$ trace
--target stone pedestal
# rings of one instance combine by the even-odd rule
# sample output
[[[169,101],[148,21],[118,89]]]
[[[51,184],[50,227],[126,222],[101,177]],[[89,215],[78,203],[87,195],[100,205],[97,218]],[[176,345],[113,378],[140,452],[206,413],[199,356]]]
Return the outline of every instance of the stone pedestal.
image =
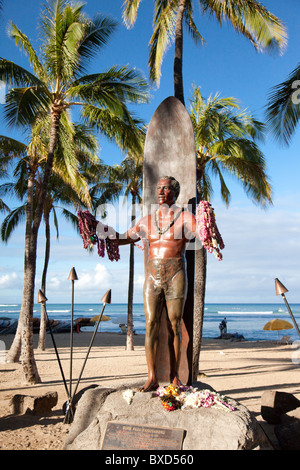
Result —
[[[122,423],[131,426],[144,426],[155,427],[155,429],[165,428],[184,430],[184,436],[181,450],[250,450],[260,448],[267,445],[266,438],[256,419],[247,408],[231,399],[227,401],[237,409],[229,412],[214,407],[168,411],[163,407],[159,398],[151,393],[135,392],[130,404],[123,398],[123,392],[127,387],[116,389],[105,389],[101,387],[85,392],[78,404],[74,421],[64,445],[64,450],[101,450],[108,422]],[[204,384],[196,383],[198,389],[210,387]],[[136,448],[133,441],[132,450]],[[131,386],[131,390],[137,390]]]

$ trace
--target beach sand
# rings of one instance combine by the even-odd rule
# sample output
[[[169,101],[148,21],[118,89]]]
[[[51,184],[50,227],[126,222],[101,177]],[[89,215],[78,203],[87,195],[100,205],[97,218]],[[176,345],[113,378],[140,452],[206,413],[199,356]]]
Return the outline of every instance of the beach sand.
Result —
[[[63,423],[64,416],[62,410],[63,405],[66,401],[66,394],[50,336],[47,334],[46,351],[35,350],[35,358],[42,382],[34,386],[22,385],[22,367],[20,363],[0,363],[0,450],[59,450],[71,426]],[[253,412],[258,420],[262,421],[260,414],[260,402],[262,393],[266,390],[275,390],[293,393],[300,400],[300,345],[297,349],[271,341],[254,342],[204,339],[200,357],[199,369],[201,373],[199,380],[214,388],[215,390],[236,400]],[[125,351],[126,336],[118,333],[106,333],[98,332],[84,370],[78,391],[93,384],[101,386],[119,386],[125,384],[145,383],[147,371],[144,349],[144,335],[134,335],[134,351]],[[52,391],[58,391],[58,403],[49,416],[13,415],[10,403],[11,397],[17,394],[33,396],[43,395]],[[77,381],[90,341],[92,333],[74,333],[73,346],[73,391]],[[65,375],[69,380],[70,348],[70,334],[55,334],[55,338]],[[13,336],[3,334],[0,339],[5,342],[6,350],[10,346]],[[38,335],[34,335],[34,343],[38,341]]]

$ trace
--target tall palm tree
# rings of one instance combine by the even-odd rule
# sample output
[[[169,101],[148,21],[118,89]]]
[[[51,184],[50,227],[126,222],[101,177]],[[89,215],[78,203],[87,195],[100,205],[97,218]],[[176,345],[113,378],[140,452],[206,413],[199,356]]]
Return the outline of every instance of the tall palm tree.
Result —
[[[298,64],[285,81],[273,87],[270,92],[267,107],[266,109],[267,121],[276,138],[285,144],[289,144],[300,119],[300,64]]]
[[[46,283],[47,273],[50,257],[50,215],[53,214],[53,221],[57,238],[59,237],[59,229],[58,224],[57,209],[60,208],[64,217],[75,225],[77,220],[77,216],[67,209],[66,206],[74,205],[81,206],[82,202],[74,190],[60,178],[56,175],[52,174],[50,178],[47,196],[44,204],[43,217],[45,228],[45,246],[44,263],[41,280],[41,291],[46,294]],[[1,225],[1,240],[7,243],[17,226],[24,221],[26,214],[26,202],[12,211],[5,217]],[[45,305],[41,303],[40,327],[39,334],[38,349],[45,350],[46,316]],[[39,183],[42,182],[36,179],[34,195],[34,207],[36,207],[40,191]],[[13,193],[18,182],[15,184],[12,183],[3,185],[0,189]],[[57,204],[62,204],[63,207],[57,206]]]
[[[98,148],[97,141],[86,126],[75,124],[73,140],[74,146],[65,136],[71,137],[61,125],[56,155],[54,161],[53,172],[50,177],[49,188],[44,205],[43,213],[45,225],[45,255],[41,289],[46,294],[46,278],[50,252],[50,232],[49,217],[51,209],[54,214],[54,221],[57,228],[57,219],[54,207],[55,202],[60,201],[67,205],[74,204],[78,206],[83,204],[88,205],[90,201],[88,194],[87,179],[91,170],[99,175],[103,170],[104,166],[96,155]],[[1,161],[5,160],[11,163],[17,159],[13,174],[15,181],[1,185],[0,190],[1,195],[14,195],[22,201],[26,198],[28,186],[28,174],[34,170],[34,184],[32,205],[34,214],[41,193],[43,177],[43,168],[46,158],[47,136],[47,119],[42,126],[38,125],[34,127],[32,138],[28,146],[23,143],[4,136],[0,137],[0,149]],[[26,216],[28,197],[26,201],[20,206],[10,212],[1,225],[1,237],[3,241],[7,242],[15,228]],[[17,360],[21,350],[21,324],[20,322],[10,352]],[[46,324],[46,315],[45,306],[41,303],[41,323],[39,341],[39,346],[43,349]],[[76,227],[77,217],[63,208],[63,213]]]
[[[249,40],[257,50],[277,50],[282,51],[286,45],[286,29],[281,20],[266,9],[262,4],[255,0],[199,0],[198,2],[190,0],[154,0],[153,34],[150,40],[149,65],[151,81],[159,84],[162,60],[167,49],[173,41],[175,42],[174,59],[174,96],[185,104],[183,84],[183,23],[195,43],[200,45],[205,42],[196,26],[194,18],[194,5],[199,5],[201,14],[214,16],[220,25],[229,21],[235,30]],[[201,323],[202,314],[204,307],[206,276],[206,252],[203,248],[196,250],[195,274],[194,309],[194,322]],[[126,24],[132,27],[137,17],[137,13],[141,0],[124,0],[123,7],[123,17]],[[193,363],[198,365],[198,358],[193,357]],[[200,201],[200,194],[197,194],[197,201]],[[200,344],[195,348],[200,351]],[[195,338],[194,343],[200,339]]]
[[[194,16],[194,5],[200,8],[200,13],[214,16],[221,26],[228,20],[236,31],[244,36],[252,43],[256,50],[272,50],[277,49],[282,50],[286,44],[286,29],[280,19],[267,10],[262,4],[255,0],[201,0],[197,1],[189,0],[154,0],[153,33],[149,43],[150,47],[149,58],[150,79],[157,84],[159,84],[161,72],[161,66],[164,55],[171,43],[175,41],[174,64],[174,95],[184,103],[183,78],[182,74],[183,54],[183,24],[185,24],[188,32],[196,44],[202,44],[206,42],[196,27]],[[131,26],[136,22],[137,13],[141,0],[124,0],[123,7],[123,17],[126,25]]]
[[[142,201],[141,195],[142,189],[143,165],[143,157],[141,151],[138,155],[128,154],[123,160],[120,165],[115,165],[109,168],[107,173],[108,177],[108,182],[99,185],[104,190],[97,202],[98,205],[105,204],[106,202],[115,200],[123,194],[127,198],[130,194],[132,207],[131,216],[131,225],[133,226],[136,221],[136,204]],[[126,350],[134,350],[133,331],[133,304],[134,282],[134,245],[130,243],[129,268],[128,297],[127,324]]]
[[[222,98],[218,95],[209,96],[206,100],[201,96],[200,87],[194,87],[192,97],[190,101],[191,106],[190,115],[193,125],[195,135],[197,163],[197,177],[198,193],[201,200],[211,200],[213,193],[213,188],[210,176],[214,176],[219,179],[221,196],[227,206],[230,202],[230,191],[225,181],[226,174],[234,176],[240,182],[248,197],[254,202],[264,207],[272,203],[272,190],[266,174],[266,166],[264,157],[256,142],[263,139],[264,131],[264,125],[245,112],[241,110],[236,99],[232,98]],[[202,258],[200,283],[195,283],[195,288],[202,297],[202,305],[200,313],[194,320],[194,339],[193,368],[194,380],[197,379],[198,368],[201,345],[204,310],[204,303],[206,276],[206,250]]]
[[[115,66],[102,73],[86,74],[88,64],[107,42],[116,27],[115,20],[98,15],[91,20],[83,15],[83,3],[72,4],[65,0],[50,0],[42,12],[40,25],[41,37],[40,54],[35,50],[27,37],[12,22],[9,33],[16,43],[28,56],[33,73],[6,59],[0,59],[0,80],[6,82],[9,88],[4,109],[4,115],[9,124],[22,126],[31,125],[38,120],[50,119],[49,140],[41,194],[33,217],[32,202],[27,206],[25,245],[25,262],[22,303],[20,317],[22,324],[22,359],[24,379],[29,383],[36,383],[40,380],[35,363],[32,359],[32,317],[34,298],[34,284],[36,265],[37,236],[58,141],[59,131],[63,121],[72,134],[72,125],[68,111],[73,106],[79,107],[84,121],[119,144],[124,149],[131,145],[134,146],[138,121],[131,116],[127,108],[127,102],[136,103],[148,101],[147,83],[137,71],[124,66],[120,67]],[[29,175],[27,197],[32,201],[34,179],[34,171]]]

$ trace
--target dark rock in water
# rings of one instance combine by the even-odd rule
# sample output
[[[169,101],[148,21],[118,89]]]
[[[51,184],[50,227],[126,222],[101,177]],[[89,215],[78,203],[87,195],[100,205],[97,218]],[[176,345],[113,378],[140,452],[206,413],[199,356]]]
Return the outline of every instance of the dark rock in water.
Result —
[[[238,333],[230,334],[231,333],[227,333],[220,336],[219,336],[213,339],[223,339],[233,341],[244,341],[246,340],[243,335],[242,335]]]

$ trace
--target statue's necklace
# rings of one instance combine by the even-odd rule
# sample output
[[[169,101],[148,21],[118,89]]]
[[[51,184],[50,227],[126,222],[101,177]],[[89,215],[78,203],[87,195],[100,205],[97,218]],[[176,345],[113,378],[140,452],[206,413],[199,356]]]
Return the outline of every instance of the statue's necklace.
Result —
[[[161,229],[159,226],[159,209],[155,212],[154,225],[157,232],[160,236],[166,233],[174,224],[181,214],[183,210],[183,209],[180,210],[174,218],[174,214],[173,217],[171,221],[165,228]]]

